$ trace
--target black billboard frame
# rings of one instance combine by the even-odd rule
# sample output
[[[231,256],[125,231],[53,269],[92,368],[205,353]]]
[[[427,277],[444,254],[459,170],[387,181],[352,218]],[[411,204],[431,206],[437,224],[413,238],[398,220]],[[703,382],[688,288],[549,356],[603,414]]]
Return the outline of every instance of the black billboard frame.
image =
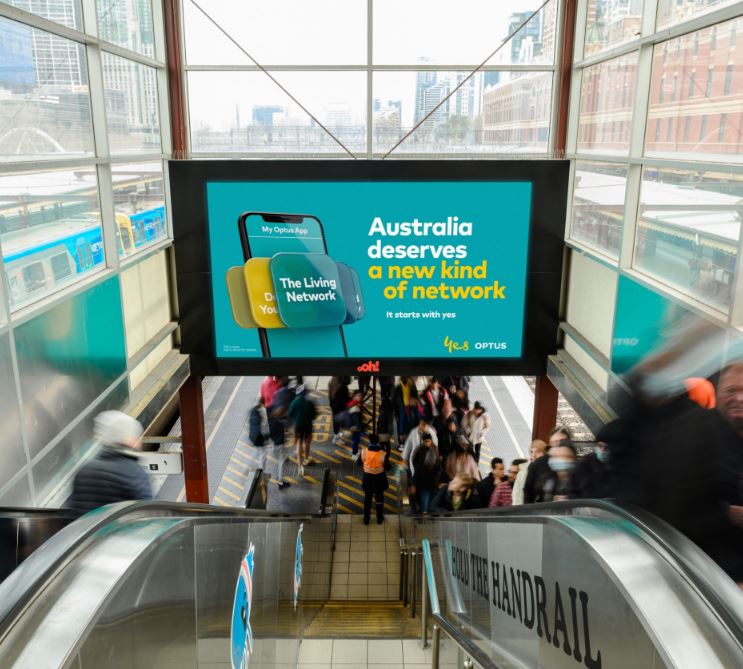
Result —
[[[557,346],[564,249],[564,233],[568,194],[569,160],[433,160],[355,161],[319,160],[169,160],[168,165],[171,195],[181,351],[189,356],[192,373],[199,376],[220,375],[307,374],[354,375],[364,363],[376,363],[375,373],[389,375],[454,374],[517,375],[543,375],[546,371],[547,357],[555,353]],[[229,359],[216,357],[215,346],[206,192],[206,182],[275,181],[531,181],[532,195],[522,354],[520,358],[334,358],[262,358]]]

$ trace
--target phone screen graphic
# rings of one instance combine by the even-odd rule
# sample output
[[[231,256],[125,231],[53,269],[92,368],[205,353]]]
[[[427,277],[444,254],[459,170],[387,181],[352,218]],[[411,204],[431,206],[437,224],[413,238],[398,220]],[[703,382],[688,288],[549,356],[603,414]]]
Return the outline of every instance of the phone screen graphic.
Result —
[[[310,216],[252,213],[240,217],[240,230],[245,260],[258,259],[269,259],[280,253],[326,254],[327,250],[322,226],[319,220]],[[261,342],[266,356],[291,358],[296,357],[306,358],[346,357],[342,326],[327,326],[297,329],[287,328],[261,329]]]

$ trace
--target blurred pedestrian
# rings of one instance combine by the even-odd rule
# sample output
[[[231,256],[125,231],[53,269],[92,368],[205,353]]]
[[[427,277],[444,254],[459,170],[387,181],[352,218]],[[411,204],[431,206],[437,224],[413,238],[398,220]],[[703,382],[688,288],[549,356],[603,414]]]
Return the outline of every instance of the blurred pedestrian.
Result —
[[[389,397],[384,397],[381,402],[380,408],[377,420],[376,433],[378,434],[380,446],[385,450],[385,468],[389,470],[390,464],[391,443],[395,428],[394,423],[394,409],[392,401]]]
[[[426,389],[420,397],[421,404],[423,408],[423,412],[428,423],[432,425],[437,432],[442,433],[445,427],[445,420],[451,412],[451,404],[447,390],[440,385],[439,377],[433,376],[430,380]]]
[[[348,424],[352,437],[352,453],[355,457],[358,453],[358,450],[363,430],[363,419],[362,415],[363,403],[363,394],[361,390],[356,390],[347,404],[348,418]]]
[[[260,396],[263,400],[265,407],[271,407],[273,400],[274,393],[281,387],[280,377],[278,376],[267,376],[261,381],[259,392]]]
[[[345,376],[332,376],[328,385],[328,397],[332,415],[333,443],[337,443],[341,437],[341,432],[344,426],[347,422],[347,406],[351,396],[348,386],[350,382],[350,378]]]
[[[458,475],[464,474],[470,477],[476,481],[480,481],[480,474],[478,466],[474,458],[474,454],[469,443],[464,436],[462,436],[455,451],[449,454],[445,462],[445,471],[449,481],[453,480]]]
[[[509,467],[507,476],[501,482],[497,484],[489,499],[488,508],[501,507],[507,507],[512,506],[512,492],[516,478],[520,471],[520,466],[528,461],[524,459],[514,459]]]
[[[475,462],[479,462],[480,454],[482,445],[486,442],[486,436],[490,428],[491,422],[485,408],[480,402],[476,401],[472,409],[465,415],[463,423],[463,430],[465,435],[473,445]]]
[[[465,473],[459,473],[448,485],[447,492],[444,496],[442,506],[446,509],[452,511],[461,511],[482,508],[482,501],[479,496],[475,487],[476,479]]]
[[[528,470],[532,463],[546,453],[548,447],[546,442],[538,439],[531,442],[529,453],[530,459],[521,464],[512,491],[512,505],[520,505],[525,503],[524,496],[524,490],[525,484],[528,474]]]
[[[401,376],[399,382],[392,391],[392,397],[397,421],[398,433],[398,444],[402,447],[409,433],[417,424],[420,415],[418,412],[418,393],[414,381],[405,376]]]
[[[362,449],[360,457],[363,464],[363,472],[362,486],[364,493],[364,524],[368,525],[370,521],[372,498],[375,503],[377,524],[382,524],[384,520],[384,493],[389,486],[384,466],[385,453],[379,444],[378,436],[373,433],[369,435],[369,446]]]
[[[314,402],[308,396],[306,386],[301,385],[296,388],[296,397],[289,406],[288,414],[293,423],[296,454],[300,475],[304,476],[304,467],[315,463],[310,454],[313,431],[313,422],[318,413]]]
[[[563,426],[556,426],[550,433],[545,454],[530,463],[524,485],[524,503],[528,504],[538,501],[536,487],[538,480],[546,479],[550,472],[549,457],[549,450],[553,447],[562,443],[572,444],[572,436],[567,428]]]
[[[416,497],[418,507],[421,513],[428,513],[431,507],[431,503],[441,483],[441,468],[439,455],[434,444],[431,433],[425,432],[421,437],[421,443],[412,456],[412,484],[410,493]]]
[[[152,500],[152,492],[148,476],[138,463],[138,453],[141,447],[142,427],[137,420],[120,411],[105,411],[96,416],[94,423],[94,439],[100,447],[98,453],[81,468],[74,477],[72,493],[67,505],[72,511],[81,515],[91,510],[110,503],[132,500]]]
[[[491,461],[491,472],[485,476],[477,484],[478,494],[485,507],[491,498],[494,490],[505,478],[505,468],[502,458],[498,457],[494,457]]]
[[[597,445],[594,451],[578,460],[572,475],[573,479],[572,484],[575,497],[584,499],[589,498],[602,499],[611,497],[611,483],[609,467],[610,445],[620,436],[616,423],[612,422],[603,427],[596,436]]]

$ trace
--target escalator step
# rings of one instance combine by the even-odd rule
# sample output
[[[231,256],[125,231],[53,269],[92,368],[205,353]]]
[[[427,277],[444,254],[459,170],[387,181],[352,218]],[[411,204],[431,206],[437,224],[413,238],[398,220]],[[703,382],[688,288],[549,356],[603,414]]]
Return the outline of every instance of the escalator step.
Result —
[[[347,602],[328,602],[305,631],[304,638],[369,638],[373,639],[384,638],[392,639],[409,638],[417,638],[420,634],[420,618],[410,618],[410,609],[403,606],[402,602],[357,602],[349,601]]]

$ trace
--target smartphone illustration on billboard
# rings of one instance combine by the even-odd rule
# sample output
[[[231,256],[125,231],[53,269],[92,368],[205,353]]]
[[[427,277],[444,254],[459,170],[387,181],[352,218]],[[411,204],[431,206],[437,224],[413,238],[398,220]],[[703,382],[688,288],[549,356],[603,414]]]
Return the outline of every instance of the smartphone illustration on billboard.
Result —
[[[245,262],[255,258],[270,259],[279,253],[328,254],[323,226],[317,217],[311,215],[264,212],[245,212],[238,218],[238,228]],[[348,357],[342,325],[324,327],[259,329],[263,357],[300,358],[314,357],[321,358]]]

